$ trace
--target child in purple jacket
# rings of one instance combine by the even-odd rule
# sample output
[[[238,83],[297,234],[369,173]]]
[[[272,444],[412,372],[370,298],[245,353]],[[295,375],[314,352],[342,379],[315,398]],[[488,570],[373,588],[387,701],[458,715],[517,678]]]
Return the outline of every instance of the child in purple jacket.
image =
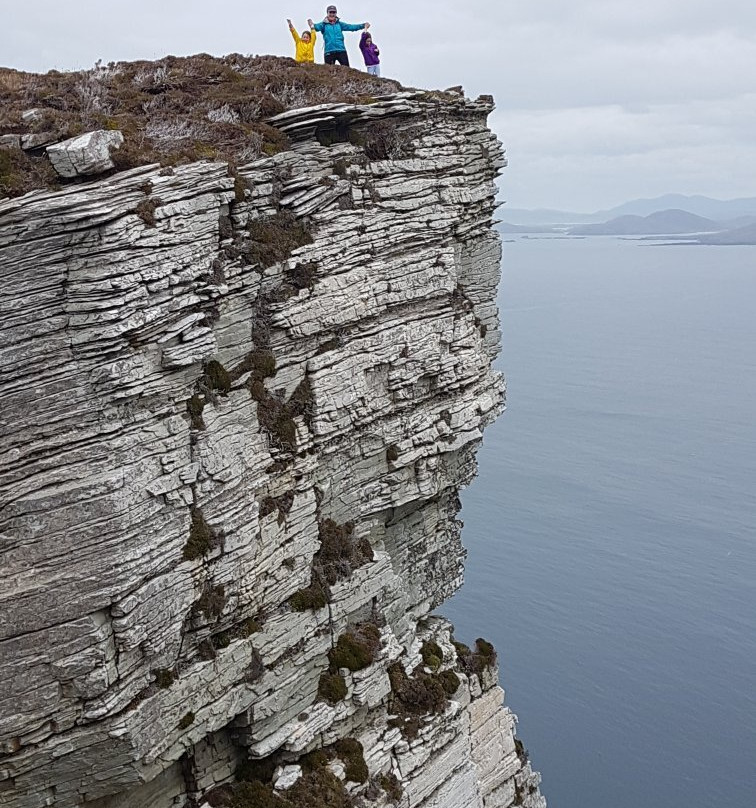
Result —
[[[380,67],[379,50],[377,46],[373,43],[371,35],[367,31],[363,31],[361,37],[359,46],[362,52],[367,71],[370,75],[380,76]]]

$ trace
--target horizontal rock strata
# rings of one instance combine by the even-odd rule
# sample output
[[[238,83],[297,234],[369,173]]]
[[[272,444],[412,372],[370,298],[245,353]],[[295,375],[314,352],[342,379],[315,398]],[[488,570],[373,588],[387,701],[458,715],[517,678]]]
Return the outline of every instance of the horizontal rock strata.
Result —
[[[495,304],[500,247],[492,226],[495,175],[505,162],[500,144],[485,126],[491,100],[407,93],[362,106],[334,105],[293,111],[274,118],[294,148],[230,172],[225,164],[207,162],[166,169],[151,165],[53,193],[37,192],[0,204],[2,430],[0,551],[5,580],[0,596],[0,802],[9,808],[65,808],[229,804],[236,772],[254,760],[276,768],[265,784],[285,798],[307,774],[312,750],[331,750],[320,778],[335,777],[355,805],[458,808],[544,805],[496,683],[495,657],[453,646],[449,625],[430,613],[460,586],[462,575],[458,490],[472,480],[482,431],[501,410],[503,384],[491,366],[500,342]],[[353,781],[354,756],[355,740],[364,751],[365,782]]]

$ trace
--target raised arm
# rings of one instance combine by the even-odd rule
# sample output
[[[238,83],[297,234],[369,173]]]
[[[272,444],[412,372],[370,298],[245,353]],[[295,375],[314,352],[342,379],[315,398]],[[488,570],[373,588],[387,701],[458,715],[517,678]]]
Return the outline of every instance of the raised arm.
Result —
[[[311,19],[308,19],[308,24],[312,30],[319,32],[323,32],[324,22],[313,23]]]
[[[343,22],[340,22],[340,26],[343,31],[357,31],[365,29],[366,31],[369,26],[369,23],[351,24]]]
[[[287,19],[288,26],[291,34],[295,42],[295,43],[299,44],[301,38],[296,30],[293,25],[291,20]]]

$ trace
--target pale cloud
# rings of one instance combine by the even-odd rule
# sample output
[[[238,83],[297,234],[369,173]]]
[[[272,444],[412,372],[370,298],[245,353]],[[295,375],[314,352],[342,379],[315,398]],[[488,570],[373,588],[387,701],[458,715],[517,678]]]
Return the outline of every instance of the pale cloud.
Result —
[[[544,0],[540,2],[422,0],[397,6],[367,2],[337,3],[344,19],[351,22],[370,21],[383,56],[384,72],[410,86],[443,88],[461,83],[469,94],[493,93],[499,107],[490,121],[509,151],[510,164],[501,181],[504,195],[513,207],[557,207],[588,210],[614,205],[629,198],[668,192],[701,193],[716,196],[756,195],[756,112],[753,78],[756,73],[756,4],[745,0],[724,0],[714,7],[709,0]],[[136,0],[110,8],[92,0],[38,0],[33,4],[15,4],[0,33],[0,59],[9,66],[33,70],[84,68],[96,62],[206,52],[220,55],[229,52],[291,54],[292,46],[283,18],[290,17],[302,28],[308,16],[322,18],[326,4],[292,0],[281,5],[235,0],[208,5],[207,0]],[[354,65],[360,64],[355,35],[348,39]]]

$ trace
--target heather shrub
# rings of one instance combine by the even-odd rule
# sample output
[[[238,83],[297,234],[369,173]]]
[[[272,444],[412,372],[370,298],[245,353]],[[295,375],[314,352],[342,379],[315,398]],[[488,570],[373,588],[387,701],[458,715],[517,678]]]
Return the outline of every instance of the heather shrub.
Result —
[[[240,165],[289,148],[288,138],[266,121],[272,116],[291,108],[331,102],[359,103],[370,97],[400,90],[398,83],[354,71],[345,72],[326,65],[300,65],[290,59],[269,56],[247,57],[235,53],[221,58],[200,54],[187,57],[169,56],[159,60],[111,63],[83,71],[34,74],[0,68],[0,134],[50,132],[59,140],[97,129],[122,130],[126,142],[112,156],[118,170],[159,162],[167,166],[207,159],[228,161]],[[61,183],[44,156],[13,155],[11,171],[0,168],[0,196],[10,196]],[[35,120],[22,121],[20,112],[33,107],[42,110]]]
[[[380,631],[374,623],[367,622],[356,625],[348,629],[339,637],[336,644],[329,653],[329,660],[332,670],[338,670],[344,668],[354,671],[362,670],[374,662],[377,658],[381,648]]]

